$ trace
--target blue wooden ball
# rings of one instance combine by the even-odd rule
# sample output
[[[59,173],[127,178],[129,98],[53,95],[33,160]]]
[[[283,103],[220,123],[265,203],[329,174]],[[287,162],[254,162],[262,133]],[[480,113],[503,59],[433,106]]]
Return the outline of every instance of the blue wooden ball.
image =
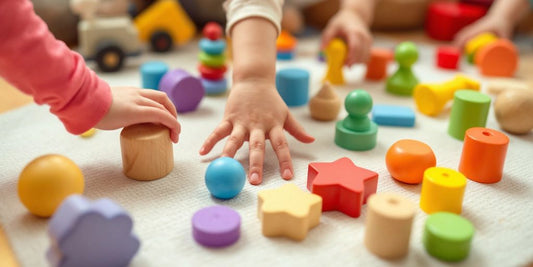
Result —
[[[215,160],[209,164],[205,174],[205,182],[208,189],[213,196],[220,199],[230,199],[238,195],[244,186],[246,178],[246,174],[244,169],[238,161],[229,157],[223,157]]]

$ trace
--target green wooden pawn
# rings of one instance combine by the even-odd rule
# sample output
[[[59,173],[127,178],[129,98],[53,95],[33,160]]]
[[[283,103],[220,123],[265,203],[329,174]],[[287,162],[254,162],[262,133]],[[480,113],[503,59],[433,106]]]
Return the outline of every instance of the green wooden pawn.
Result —
[[[386,88],[387,92],[394,94],[408,96],[412,96],[414,88],[419,82],[415,76],[413,72],[411,67],[418,59],[418,50],[415,44],[411,42],[403,42],[396,47],[395,54],[395,59],[398,64],[398,70],[391,76],[387,80],[386,84]]]
[[[349,115],[344,119],[336,123],[335,142],[340,147],[350,150],[360,151],[369,150],[376,146],[377,132],[377,125],[368,118],[368,114],[371,110],[373,105],[371,96],[366,91],[358,89],[349,93],[345,99],[345,108]]]

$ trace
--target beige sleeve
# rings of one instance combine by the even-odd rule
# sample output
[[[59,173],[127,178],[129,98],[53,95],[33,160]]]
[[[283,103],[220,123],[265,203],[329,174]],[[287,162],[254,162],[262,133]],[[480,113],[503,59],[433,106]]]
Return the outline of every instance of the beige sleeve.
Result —
[[[226,32],[229,37],[232,28],[237,22],[250,17],[260,17],[268,20],[276,27],[278,34],[281,30],[282,7],[285,0],[226,0],[224,3],[224,8],[226,11],[227,23],[226,28]]]

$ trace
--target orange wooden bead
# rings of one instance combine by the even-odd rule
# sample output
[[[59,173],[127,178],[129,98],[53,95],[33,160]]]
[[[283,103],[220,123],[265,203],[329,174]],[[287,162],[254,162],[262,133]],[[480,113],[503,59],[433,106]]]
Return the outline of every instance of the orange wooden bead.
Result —
[[[404,139],[398,141],[391,146],[387,152],[386,157],[386,164],[389,172],[393,178],[399,181],[410,184],[418,184],[422,182],[425,169],[436,166],[436,158],[431,148],[426,144],[416,140]]]
[[[482,75],[487,76],[495,76],[512,77],[517,69],[518,67],[518,51],[511,41],[505,39],[501,39],[497,41],[487,45],[482,48],[476,53],[475,58],[476,65],[478,66]]]
[[[290,33],[286,31],[282,31],[278,37],[276,41],[276,44],[277,50],[284,51],[292,51],[295,47],[297,43],[297,40]]]
[[[459,171],[471,180],[482,183],[495,183],[501,181],[503,170],[509,139],[506,135],[498,131],[491,129],[479,127],[475,127],[467,130],[465,136],[462,154],[459,167]]]

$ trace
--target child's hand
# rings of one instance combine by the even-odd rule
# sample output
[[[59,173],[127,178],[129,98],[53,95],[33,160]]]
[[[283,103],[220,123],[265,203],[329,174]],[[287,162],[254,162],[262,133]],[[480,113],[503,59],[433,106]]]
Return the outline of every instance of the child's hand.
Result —
[[[364,20],[354,11],[347,9],[341,9],[338,13],[331,18],[323,32],[321,45],[321,49],[325,48],[333,38],[340,37],[344,39],[347,45],[348,51],[345,62],[346,65],[350,66],[355,63],[363,63],[367,61],[370,54],[370,50],[372,43],[372,37]]]
[[[463,48],[469,40],[479,34],[486,32],[491,32],[502,38],[508,38],[511,36],[513,28],[513,23],[505,19],[503,19],[498,16],[490,14],[486,16],[459,31],[455,37],[454,44],[458,47]]]
[[[181,128],[177,120],[177,112],[173,104],[164,92],[148,89],[141,89],[129,87],[113,87],[112,92],[113,102],[108,112],[95,127],[99,129],[108,130],[116,129],[127,126],[140,123],[149,123],[162,124],[170,129],[170,137],[173,142],[177,143],[179,139],[179,135]]]
[[[222,121],[206,140],[199,152],[202,156],[210,152],[214,145],[227,136],[229,137],[223,150],[222,156],[233,157],[245,141],[249,141],[249,162],[250,166],[248,178],[250,183],[256,185],[262,182],[265,139],[269,139],[279,161],[281,176],[285,179],[291,179],[294,172],[288,144],[283,131],[284,129],[301,142],[308,143],[313,142],[314,138],[306,133],[302,126],[296,121],[272,84],[255,80],[244,81],[234,85],[227,101],[224,117]]]

